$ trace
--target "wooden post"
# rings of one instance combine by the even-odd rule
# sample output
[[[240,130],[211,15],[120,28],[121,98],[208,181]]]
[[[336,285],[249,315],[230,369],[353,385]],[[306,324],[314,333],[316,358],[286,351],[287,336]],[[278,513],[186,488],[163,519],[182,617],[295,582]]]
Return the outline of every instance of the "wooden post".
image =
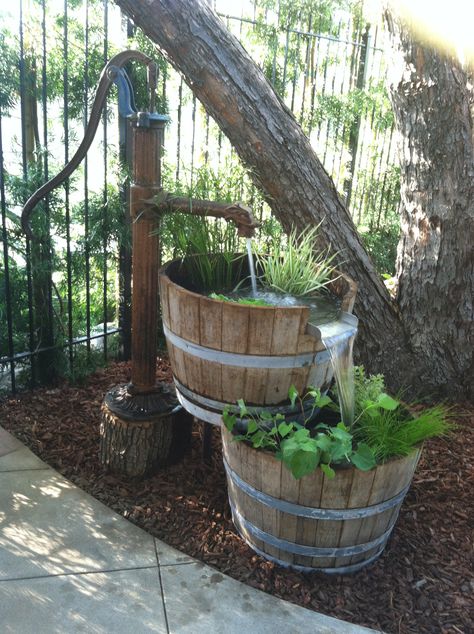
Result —
[[[172,386],[156,384],[157,329],[159,296],[158,291],[159,243],[158,229],[159,216],[146,201],[155,195],[161,181],[161,154],[164,127],[167,117],[155,114],[139,113],[132,123],[132,184],[130,188],[130,212],[132,223],[132,381],[127,385],[116,386],[106,394],[101,410],[100,449],[101,462],[110,469],[135,478],[151,474],[159,466],[178,459],[190,443],[192,419],[178,403]]]
[[[132,182],[130,202],[131,208],[133,244],[132,275],[133,290],[132,295],[132,375],[130,391],[134,393],[148,393],[155,390],[158,306],[159,302],[158,289],[159,248],[158,221],[157,213],[145,208],[142,201],[152,196],[161,183],[161,150],[163,143],[163,132],[166,118],[152,119],[150,115],[144,122],[140,116],[132,125]]]

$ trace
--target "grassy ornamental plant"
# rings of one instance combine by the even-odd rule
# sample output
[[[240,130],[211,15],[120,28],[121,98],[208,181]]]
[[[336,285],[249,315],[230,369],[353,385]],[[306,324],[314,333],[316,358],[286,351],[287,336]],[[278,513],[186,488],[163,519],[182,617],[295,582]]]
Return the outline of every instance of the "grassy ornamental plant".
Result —
[[[292,385],[288,395],[293,406],[299,401],[304,420],[303,424],[286,420],[282,413],[272,414],[265,412],[256,415],[251,412],[242,400],[238,400],[238,413],[227,406],[223,414],[224,425],[234,436],[234,440],[247,442],[254,448],[273,452],[276,459],[281,460],[297,480],[319,467],[330,479],[336,475],[334,467],[353,464],[356,468],[366,471],[393,457],[408,455],[415,447],[428,438],[445,435],[452,429],[447,410],[444,406],[437,406],[427,409],[416,415],[412,415],[405,405],[385,393],[383,375],[366,376],[363,368],[355,368],[356,398],[355,418],[351,429],[339,421],[335,426],[324,422],[310,423],[316,410],[325,408],[338,411],[338,407],[328,395],[321,395],[320,390],[310,389],[301,397]]]
[[[354,439],[368,444],[374,453],[377,462],[382,462],[393,456],[404,456],[409,454],[415,446],[429,438],[446,435],[453,428],[453,424],[449,421],[449,412],[446,407],[442,405],[426,408],[414,415],[410,412],[411,406],[404,405],[399,399],[393,399],[385,393],[384,378],[382,374],[366,376],[363,366],[354,367],[355,393],[355,418],[353,426]]]
[[[279,244],[269,255],[257,255],[258,264],[262,272],[260,280],[262,286],[281,292],[296,296],[304,296],[314,294],[323,289],[334,277],[335,267],[331,264],[337,254],[329,255],[329,251],[318,253],[314,251],[314,245],[318,232],[320,224],[316,226],[308,228],[298,235],[294,229],[288,236],[288,242],[284,250],[280,250]]]

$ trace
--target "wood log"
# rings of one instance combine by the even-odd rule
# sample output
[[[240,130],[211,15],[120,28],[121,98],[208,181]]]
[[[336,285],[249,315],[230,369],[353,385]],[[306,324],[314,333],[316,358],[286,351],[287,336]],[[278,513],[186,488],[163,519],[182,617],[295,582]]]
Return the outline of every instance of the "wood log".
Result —
[[[112,471],[132,477],[141,478],[153,475],[159,468],[178,462],[190,448],[191,444],[192,418],[180,407],[157,416],[149,420],[129,420],[113,412],[105,401],[101,408],[100,443],[100,459],[102,464]]]

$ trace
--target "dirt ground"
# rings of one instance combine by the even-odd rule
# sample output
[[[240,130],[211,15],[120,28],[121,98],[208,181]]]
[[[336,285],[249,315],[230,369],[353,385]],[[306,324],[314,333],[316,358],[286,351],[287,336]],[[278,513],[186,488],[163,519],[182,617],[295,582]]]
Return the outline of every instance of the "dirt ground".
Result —
[[[472,408],[458,406],[456,418],[458,428],[452,438],[427,442],[412,486],[403,505],[398,523],[383,556],[367,569],[347,577],[293,572],[266,561],[254,553],[237,534],[232,524],[222,463],[219,429],[213,429],[213,455],[208,465],[202,461],[201,424],[194,425],[192,448],[180,464],[168,467],[143,482],[135,482],[105,472],[98,460],[100,403],[109,387],[129,380],[129,365],[116,363],[88,378],[83,386],[62,385],[56,388],[44,388],[5,399],[0,404],[0,424],[29,446],[35,453],[69,479],[128,519],[169,544],[243,582],[309,609],[389,633],[432,634],[468,634],[474,632],[473,504],[474,492],[474,412]],[[164,361],[159,364],[158,379],[170,380],[169,365]]]

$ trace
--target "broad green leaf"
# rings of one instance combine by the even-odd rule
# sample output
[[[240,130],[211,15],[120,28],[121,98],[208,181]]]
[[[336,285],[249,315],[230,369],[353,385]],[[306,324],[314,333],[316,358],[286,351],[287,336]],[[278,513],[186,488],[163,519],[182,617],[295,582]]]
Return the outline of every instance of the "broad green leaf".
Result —
[[[371,418],[374,419],[378,418],[380,415],[380,413],[378,407],[371,406],[373,407],[369,408],[366,408],[364,412],[366,414]]]
[[[290,461],[286,461],[284,456],[284,462],[289,468],[293,476],[298,479],[312,472],[317,466],[319,462],[319,452],[299,450],[293,454]]]
[[[234,428],[236,423],[236,419],[235,415],[230,414],[228,411],[224,411],[223,414],[223,421],[226,428],[231,432],[232,432]]]
[[[321,462],[320,467],[323,472],[329,479],[333,479],[334,478],[336,474],[334,470],[327,464],[322,463]]]
[[[240,416],[241,418],[245,417],[248,413],[248,411],[244,402],[243,399],[239,399],[237,402],[238,405],[240,410]]]
[[[372,449],[368,445],[364,443],[360,443],[357,449],[351,456],[351,462],[358,468],[364,471],[367,471],[375,467],[376,463],[374,455]]]
[[[327,395],[323,395],[318,398],[316,403],[318,407],[322,409],[332,403],[332,399]]]
[[[288,393],[288,397],[290,400],[292,406],[294,406],[296,402],[296,400],[298,396],[298,391],[297,391],[295,386],[292,384],[289,389]]]
[[[278,432],[282,438],[285,438],[293,429],[293,424],[291,423],[280,423],[278,426]]]
[[[257,431],[258,427],[257,423],[252,419],[251,418],[248,422],[247,429],[248,433],[252,434]]]
[[[327,435],[321,433],[316,436],[315,441],[319,449],[323,452],[330,452],[331,450],[332,443],[330,439]]]
[[[297,442],[301,442],[303,441],[310,436],[310,434],[309,430],[303,427],[303,428],[299,429],[295,432],[293,436],[294,438]]]
[[[336,439],[340,441],[346,442],[352,439],[352,436],[346,431],[338,426],[338,427],[332,429],[331,435]]]
[[[386,410],[392,411],[396,409],[401,404],[386,393],[381,393],[378,397],[377,401],[377,405],[382,408]]]
[[[261,447],[264,441],[265,437],[265,432],[261,431],[257,431],[251,438],[253,448],[257,448]]]

